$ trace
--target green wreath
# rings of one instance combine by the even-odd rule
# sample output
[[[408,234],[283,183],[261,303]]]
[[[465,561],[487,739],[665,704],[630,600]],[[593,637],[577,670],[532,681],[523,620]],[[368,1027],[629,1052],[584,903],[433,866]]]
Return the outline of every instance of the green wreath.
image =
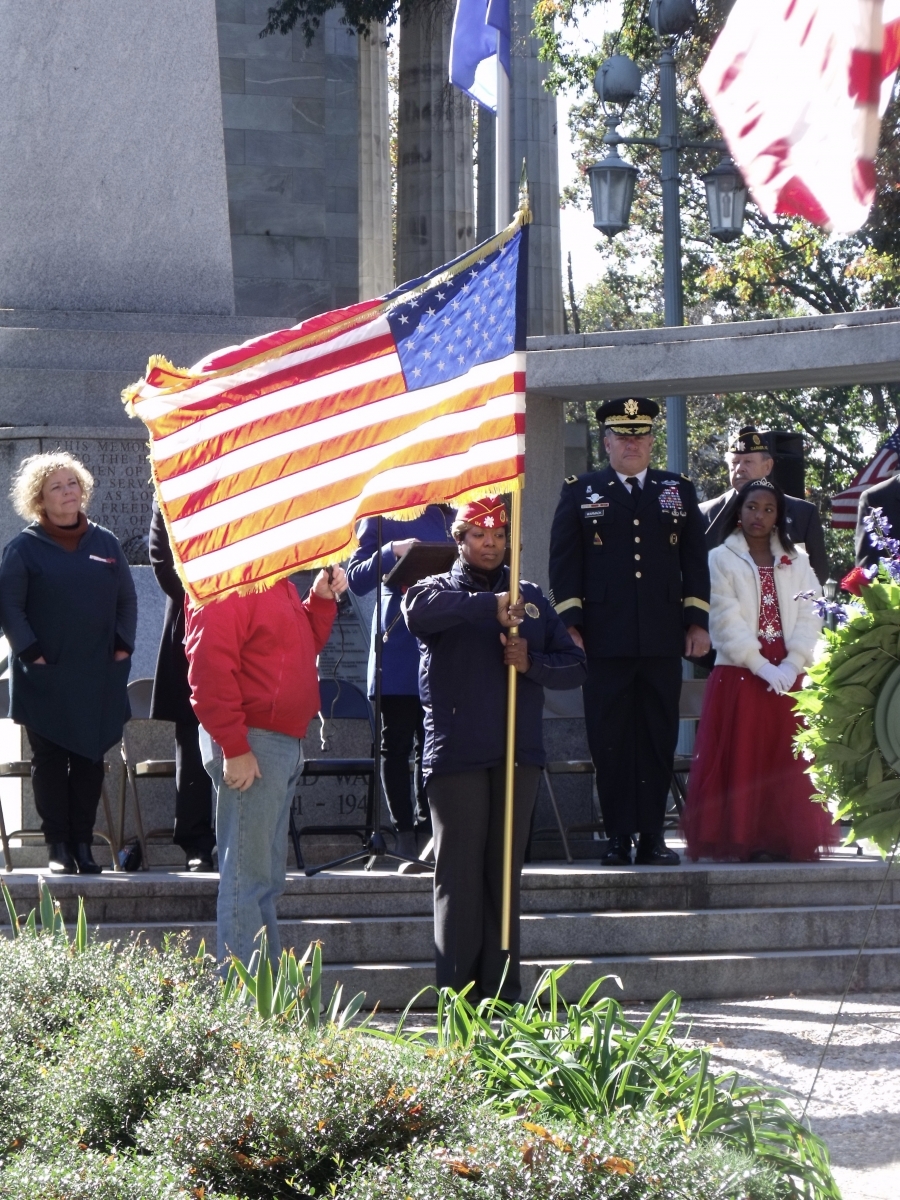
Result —
[[[808,683],[795,699],[795,708],[804,716],[806,727],[797,735],[796,748],[812,761],[809,771],[820,794],[820,801],[834,805],[837,818],[851,820],[848,843],[863,838],[873,841],[884,854],[891,852],[900,838],[900,586],[894,584],[885,564],[872,581],[858,568],[844,582],[864,583],[859,593],[862,606],[823,605],[823,609],[839,612],[847,622],[838,628],[824,630],[824,651],[808,672]]]

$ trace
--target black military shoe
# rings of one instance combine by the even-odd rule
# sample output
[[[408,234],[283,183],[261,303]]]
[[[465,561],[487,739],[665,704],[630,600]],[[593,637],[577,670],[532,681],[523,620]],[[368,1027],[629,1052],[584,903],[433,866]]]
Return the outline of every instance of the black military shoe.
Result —
[[[186,863],[186,867],[189,872],[196,873],[211,873],[215,872],[215,868],[211,851],[193,852],[188,858]]]
[[[631,865],[632,860],[631,856],[632,838],[628,835],[609,837],[606,851],[601,857],[600,862],[606,866],[618,866]]]
[[[48,845],[48,859],[50,874],[69,874],[73,875],[77,873],[76,863],[66,843],[53,843]]]
[[[101,874],[102,868],[93,858],[91,845],[87,843],[70,843],[69,849],[77,867],[78,874],[87,875]]]
[[[635,860],[636,865],[675,866],[680,864],[680,856],[674,851],[667,847],[662,835],[652,835],[640,834]]]

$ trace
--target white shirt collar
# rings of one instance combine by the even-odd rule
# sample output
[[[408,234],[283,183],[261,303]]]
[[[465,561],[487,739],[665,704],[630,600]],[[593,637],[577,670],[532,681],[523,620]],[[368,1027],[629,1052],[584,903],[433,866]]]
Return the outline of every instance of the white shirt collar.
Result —
[[[642,490],[644,487],[647,474],[649,468],[645,468],[642,472],[638,473],[637,476],[627,476],[621,473],[616,472],[618,478],[630,493],[631,491],[631,486],[625,482],[627,478],[636,478]]]

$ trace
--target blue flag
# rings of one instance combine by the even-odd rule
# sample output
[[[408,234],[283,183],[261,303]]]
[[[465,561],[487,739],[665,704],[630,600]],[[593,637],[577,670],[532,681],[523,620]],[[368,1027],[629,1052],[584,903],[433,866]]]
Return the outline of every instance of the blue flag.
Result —
[[[450,49],[450,83],[462,90],[484,107],[496,113],[497,107],[497,57],[509,77],[510,71],[510,0],[457,0]]]

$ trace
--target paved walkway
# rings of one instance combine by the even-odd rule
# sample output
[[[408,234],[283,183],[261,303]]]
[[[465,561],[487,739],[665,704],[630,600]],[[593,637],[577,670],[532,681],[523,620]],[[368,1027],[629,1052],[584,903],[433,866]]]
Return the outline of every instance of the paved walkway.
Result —
[[[835,1172],[845,1200],[897,1200],[900,1195],[900,995],[853,995],[846,1003],[825,1060],[808,1111],[813,1127],[828,1143]],[[683,1013],[692,1020],[691,1038],[710,1047],[716,1063],[788,1092],[792,1106],[801,1111],[840,999],[827,997],[791,997],[757,1000],[684,1002]]]

